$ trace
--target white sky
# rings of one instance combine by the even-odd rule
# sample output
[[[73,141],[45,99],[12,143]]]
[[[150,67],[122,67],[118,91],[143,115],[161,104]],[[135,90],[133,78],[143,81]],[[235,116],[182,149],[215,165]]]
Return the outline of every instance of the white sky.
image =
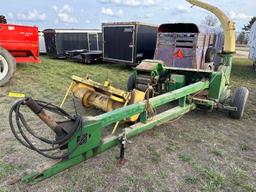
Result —
[[[205,16],[209,14],[207,11],[195,7],[191,8],[189,3],[184,0],[102,0],[21,0],[1,0],[0,15],[2,14],[6,16],[9,23],[18,24],[37,25],[40,29],[51,28],[101,28],[101,22],[126,21],[138,21],[155,24],[160,24],[168,22],[194,22],[200,24]],[[251,17],[256,15],[256,0],[248,0],[244,1],[238,0],[204,0],[220,8],[235,21],[237,30],[240,31],[244,24],[247,24]]]

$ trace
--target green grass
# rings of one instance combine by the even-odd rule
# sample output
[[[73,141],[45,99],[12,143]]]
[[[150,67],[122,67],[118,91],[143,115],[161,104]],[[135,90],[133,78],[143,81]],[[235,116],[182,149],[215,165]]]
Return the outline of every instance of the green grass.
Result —
[[[34,90],[29,89],[30,87],[36,89],[40,92],[39,89],[45,89],[43,95],[36,94],[36,96],[49,96],[49,93],[58,96],[63,95],[68,87],[71,81],[71,76],[76,75],[82,77],[89,76],[94,80],[99,82],[103,82],[108,79],[112,81],[113,85],[121,88],[126,89],[126,82],[128,78],[129,72],[132,70],[123,65],[113,64],[100,64],[86,65],[65,60],[53,60],[46,57],[41,57],[42,63],[40,64],[17,64],[17,73],[12,81],[11,85],[15,84],[19,84],[19,87],[13,86],[9,87],[13,91],[22,92],[26,94],[35,94]]]
[[[174,144],[171,140],[171,142],[169,142],[166,148],[166,151],[170,152],[174,151],[178,149],[178,146],[175,142]]]
[[[255,72],[252,71],[252,61],[251,61],[247,59],[242,59],[234,59],[234,64],[232,69],[231,78],[233,86],[236,85],[241,86],[241,85],[245,86],[249,88],[255,88],[255,82],[256,76]],[[233,77],[235,78],[232,78]]]
[[[216,156],[221,157],[223,156],[222,151],[216,148],[214,149],[210,152]]]
[[[185,162],[189,162],[193,159],[192,158],[189,154],[182,153],[184,154],[180,154],[179,156],[180,160],[184,161]]]
[[[151,145],[150,145],[146,148],[148,149],[150,153],[150,157],[153,163],[157,163],[156,164],[160,163],[161,159],[161,155],[157,150],[156,148]]]
[[[129,191],[129,187],[125,185],[124,186],[120,186],[117,190],[119,192],[125,192]]]
[[[231,184],[240,188],[240,190],[244,190],[250,192],[256,192],[256,186],[249,183],[248,184],[248,179],[249,181],[250,177],[247,172],[238,168],[239,169],[235,168],[237,169],[233,170],[231,177],[231,181],[229,182],[233,183]]]
[[[224,183],[224,178],[223,174],[218,171],[218,170],[211,168],[206,168],[201,171],[202,177],[202,181],[201,183],[202,187],[202,191],[212,192],[219,191],[222,187]]]
[[[198,181],[198,177],[194,175],[186,175],[183,177],[186,183],[191,184],[196,184]]]
[[[250,149],[248,145],[246,144],[240,144],[240,148],[242,151],[246,151]]]

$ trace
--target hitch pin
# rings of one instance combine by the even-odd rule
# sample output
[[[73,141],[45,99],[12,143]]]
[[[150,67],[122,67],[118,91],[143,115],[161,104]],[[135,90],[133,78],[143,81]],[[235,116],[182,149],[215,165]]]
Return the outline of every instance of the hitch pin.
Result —
[[[123,136],[120,137],[120,153],[118,163],[120,165],[124,165],[127,161],[127,159],[125,159],[125,150],[126,144],[130,144],[131,142],[127,140],[126,133],[126,129],[125,132],[124,131]]]

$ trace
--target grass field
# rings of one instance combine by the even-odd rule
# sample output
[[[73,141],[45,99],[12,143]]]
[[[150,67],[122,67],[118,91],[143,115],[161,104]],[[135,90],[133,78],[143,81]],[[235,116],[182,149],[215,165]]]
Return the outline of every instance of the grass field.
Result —
[[[84,76],[88,74],[95,80],[101,82],[107,79],[111,80],[115,86],[124,89],[126,88],[126,81],[132,69],[119,65],[110,64],[84,65],[61,60],[53,60],[43,56],[41,65],[33,64],[19,64],[15,75],[10,84],[0,89],[0,191],[111,191],[117,191],[121,192],[132,191],[186,191],[190,192],[197,191],[228,191],[232,192],[241,191],[256,192],[256,186],[256,74],[252,73],[251,68],[252,64],[248,59],[235,58],[232,76],[232,90],[239,86],[246,86],[251,91],[244,117],[241,121],[230,119],[225,112],[217,111],[210,113],[203,111],[197,110],[186,115],[177,121],[164,124],[140,135],[132,139],[132,144],[128,145],[126,155],[128,162],[122,167],[116,166],[119,149],[115,147],[100,155],[67,170],[49,179],[34,185],[29,185],[18,183],[8,186],[8,182],[35,169],[49,160],[29,151],[18,143],[11,133],[7,119],[9,110],[15,99],[7,96],[9,91],[21,92],[39,99],[59,104],[70,82],[71,75]],[[64,108],[69,112],[74,113],[72,101],[68,100]],[[78,102],[78,112],[82,115],[90,114],[89,110],[84,110]]]

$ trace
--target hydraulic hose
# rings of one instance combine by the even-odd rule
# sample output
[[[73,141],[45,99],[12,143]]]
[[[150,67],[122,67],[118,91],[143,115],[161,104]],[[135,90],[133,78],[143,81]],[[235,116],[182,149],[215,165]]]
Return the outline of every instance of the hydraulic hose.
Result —
[[[28,148],[35,151],[40,154],[48,158],[55,159],[61,159],[66,158],[75,151],[82,142],[84,138],[80,137],[76,147],[71,151],[65,154],[60,155],[56,155],[50,154],[50,152],[54,153],[58,153],[58,149],[59,150],[63,149],[77,132],[80,131],[80,135],[82,135],[82,118],[78,115],[72,116],[65,111],[59,107],[47,102],[36,100],[35,101],[40,108],[50,112],[66,118],[68,122],[69,121],[73,121],[73,125],[71,129],[61,137],[55,137],[59,139],[51,140],[47,139],[38,135],[30,128],[25,119],[23,114],[21,112],[21,106],[26,105],[27,97],[16,102],[12,107],[9,113],[9,122],[11,130],[16,139],[23,145]],[[39,148],[32,143],[28,136],[28,134],[36,139],[41,142],[52,147],[44,148]],[[15,124],[13,123],[15,119]]]

